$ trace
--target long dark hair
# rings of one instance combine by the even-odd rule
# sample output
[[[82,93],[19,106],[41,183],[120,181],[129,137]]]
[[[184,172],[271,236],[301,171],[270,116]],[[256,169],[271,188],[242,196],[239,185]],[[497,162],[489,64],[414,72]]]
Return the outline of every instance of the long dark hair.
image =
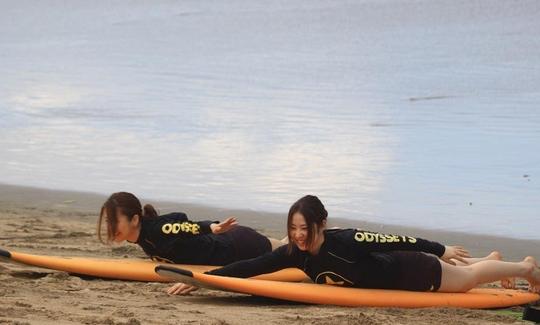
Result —
[[[127,217],[130,222],[136,214],[141,218],[155,218],[159,216],[153,205],[147,204],[142,207],[138,198],[131,193],[125,192],[118,192],[112,194],[105,202],[102,206],[97,226],[97,234],[100,241],[105,244],[110,244],[113,240],[117,229],[118,213],[128,216]],[[104,218],[107,226],[107,236],[105,240],[102,235],[102,226]]]
[[[306,241],[307,247],[311,247],[313,245],[314,235],[319,228],[323,226],[323,222],[327,219],[328,214],[323,204],[319,199],[319,198],[313,195],[306,195],[298,200],[290,207],[287,222],[287,233],[289,241],[287,251],[291,254],[294,244],[290,234],[290,230],[292,226],[292,219],[294,214],[298,212],[304,216],[308,231]]]

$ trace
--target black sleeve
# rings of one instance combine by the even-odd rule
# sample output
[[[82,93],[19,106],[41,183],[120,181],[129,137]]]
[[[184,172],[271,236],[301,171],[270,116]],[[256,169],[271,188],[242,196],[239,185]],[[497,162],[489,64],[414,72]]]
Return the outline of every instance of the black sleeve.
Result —
[[[193,222],[198,225],[199,225],[201,234],[205,234],[212,233],[212,231],[210,227],[211,224],[216,223],[220,223],[217,221],[212,221],[207,220],[203,221]]]
[[[340,234],[349,238],[343,238],[351,243],[353,249],[361,255],[368,254],[372,252],[393,251],[399,250],[408,251],[419,251],[433,254],[441,257],[445,251],[445,246],[437,242],[427,240],[420,238],[405,236],[384,234],[361,230],[353,230],[351,229]]]
[[[287,252],[287,245],[284,245],[271,252],[255,258],[239,261],[228,265],[221,268],[206,272],[207,274],[243,278],[247,278],[263,274],[270,273],[290,267],[296,267],[301,269],[303,266],[302,258],[298,253],[294,251],[289,255]]]

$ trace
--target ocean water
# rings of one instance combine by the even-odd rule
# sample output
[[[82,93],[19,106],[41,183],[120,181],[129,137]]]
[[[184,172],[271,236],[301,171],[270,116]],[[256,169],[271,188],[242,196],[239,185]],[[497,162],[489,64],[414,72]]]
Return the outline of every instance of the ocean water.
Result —
[[[143,197],[226,207],[281,212],[285,215],[291,203],[307,193],[320,196],[332,216],[394,224],[540,240],[540,2],[536,0],[508,1],[415,0],[327,1],[312,0],[288,1],[46,1],[0,1],[0,182],[41,187],[109,193],[125,189]]]

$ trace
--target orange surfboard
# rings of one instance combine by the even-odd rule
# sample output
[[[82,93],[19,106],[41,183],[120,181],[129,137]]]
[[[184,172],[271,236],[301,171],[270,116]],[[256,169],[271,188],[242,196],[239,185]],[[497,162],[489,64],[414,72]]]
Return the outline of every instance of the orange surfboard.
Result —
[[[376,307],[399,307],[410,308],[433,307],[491,308],[500,308],[524,304],[540,300],[540,295],[516,290],[479,288],[473,289],[466,293],[453,293],[421,292],[375,289],[365,289],[308,283],[292,283],[251,279],[247,279],[217,276],[180,269],[176,267],[165,265],[156,266],[156,272],[165,277],[169,277],[175,281],[187,283],[194,285],[216,289],[279,299],[312,304],[324,304],[355,307],[363,306]]]
[[[0,249],[0,256],[14,262],[24,263],[23,264],[94,277],[151,282],[169,282],[174,280],[169,278],[165,278],[159,275],[155,271],[155,267],[163,263],[140,259],[108,259],[77,257],[71,257],[49,256],[29,254],[8,251]],[[305,273],[298,269],[290,268],[273,273],[261,275],[256,278],[275,281],[301,281],[308,279]],[[203,272],[217,268],[218,266],[190,265],[169,264],[197,272]]]

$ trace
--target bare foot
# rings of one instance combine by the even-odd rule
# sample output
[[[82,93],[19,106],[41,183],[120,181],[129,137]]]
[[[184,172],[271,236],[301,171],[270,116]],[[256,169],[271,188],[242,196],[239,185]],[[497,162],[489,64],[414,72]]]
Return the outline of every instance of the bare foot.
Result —
[[[516,282],[515,278],[505,278],[507,279],[502,279],[500,282],[502,287],[508,289],[515,289],[516,287]],[[503,261],[502,260],[502,255],[497,251],[492,251],[486,258],[486,259]]]
[[[493,251],[485,257],[485,259],[490,260],[502,260],[502,256],[501,256],[500,252],[496,251]]]
[[[534,266],[526,278],[529,283],[529,291],[537,293],[540,293],[540,268],[537,263],[535,258],[531,256],[527,256],[523,261],[523,262],[532,264]]]

